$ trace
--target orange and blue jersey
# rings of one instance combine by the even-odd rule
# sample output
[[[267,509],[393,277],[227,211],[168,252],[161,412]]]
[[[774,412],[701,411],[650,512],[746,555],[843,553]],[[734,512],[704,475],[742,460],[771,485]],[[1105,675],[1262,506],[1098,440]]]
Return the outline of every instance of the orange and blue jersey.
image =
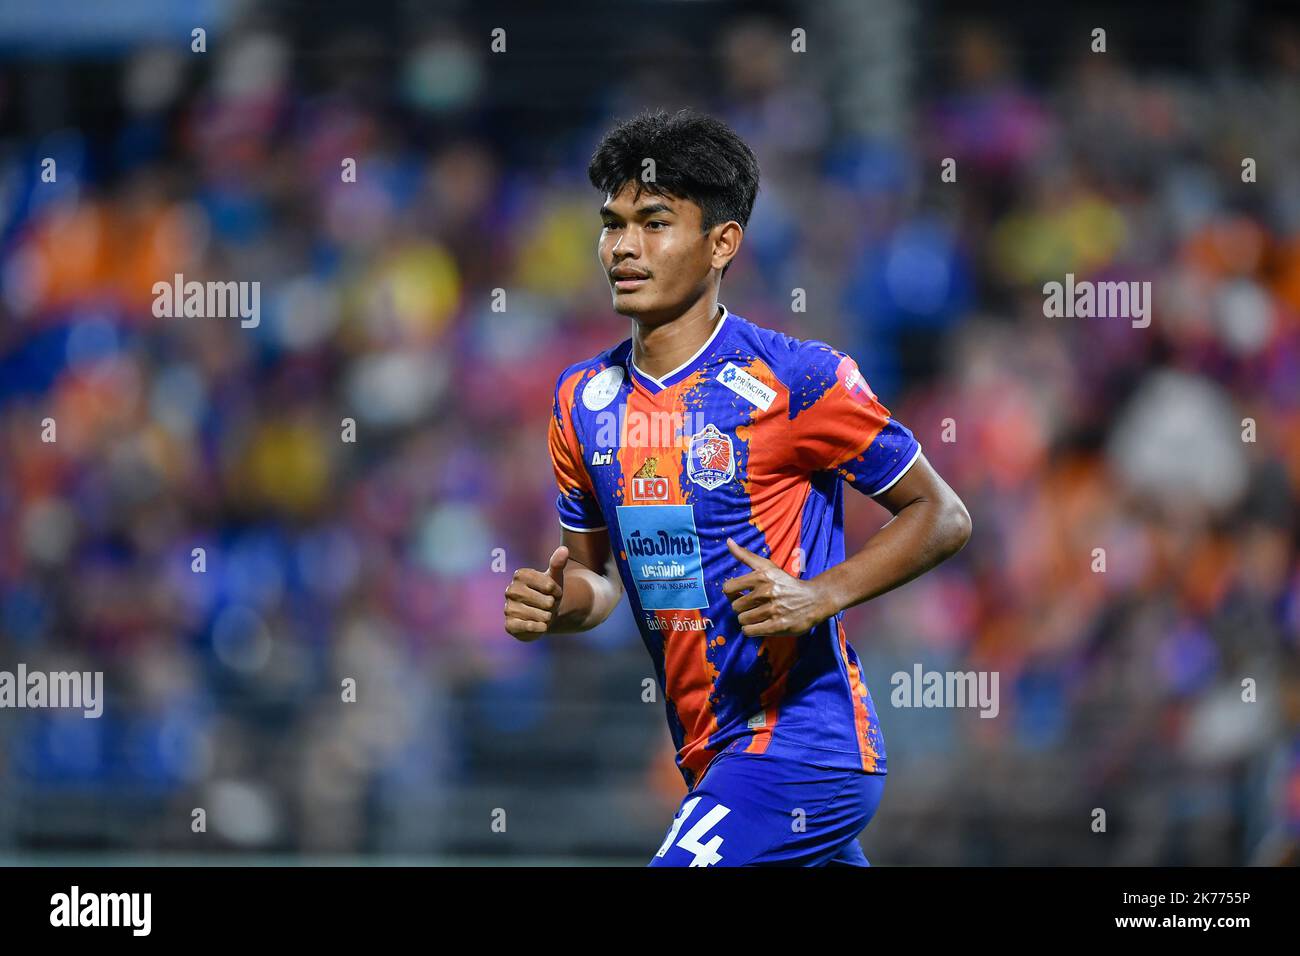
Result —
[[[915,437],[879,402],[850,357],[822,342],[802,340],[757,326],[723,307],[712,336],[689,362],[659,379],[644,373],[633,362],[632,339],[563,371],[557,382],[548,444],[559,489],[557,504],[561,526],[578,532],[607,529],[633,613],[663,691],[679,769],[692,788],[715,758],[724,753],[765,754],[811,760],[824,767],[885,774],[886,752],[879,719],[839,613],[799,637],[754,638],[744,635],[722,584],[749,571],[726,547],[727,537],[806,580],[845,560],[842,487],[846,483],[866,495],[880,495],[900,479],[921,452]]]

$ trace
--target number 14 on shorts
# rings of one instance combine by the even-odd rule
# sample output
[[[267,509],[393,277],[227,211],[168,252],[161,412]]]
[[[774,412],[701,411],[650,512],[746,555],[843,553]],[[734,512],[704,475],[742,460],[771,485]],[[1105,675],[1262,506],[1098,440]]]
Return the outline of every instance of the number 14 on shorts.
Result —
[[[723,859],[718,850],[723,841],[722,835],[715,835],[706,843],[702,842],[707,833],[730,813],[730,809],[718,803],[704,815],[675,844],[683,850],[692,853],[695,857],[688,866],[699,867],[714,865]],[[663,857],[673,845],[682,827],[700,801],[701,797],[695,797],[684,804],[674,820],[665,840],[657,852],[656,857]]]

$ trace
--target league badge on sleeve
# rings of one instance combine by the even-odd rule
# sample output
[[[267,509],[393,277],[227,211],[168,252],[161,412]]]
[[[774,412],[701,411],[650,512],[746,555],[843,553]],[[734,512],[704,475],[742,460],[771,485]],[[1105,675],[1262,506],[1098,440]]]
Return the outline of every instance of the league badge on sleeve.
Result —
[[[687,458],[687,470],[690,481],[703,487],[710,491],[731,480],[735,475],[735,461],[731,437],[721,432],[712,424],[708,424],[703,430],[693,435],[690,441]]]
[[[848,392],[850,396],[861,404],[871,405],[877,397],[872,393],[853,358],[846,356],[840,362],[837,369],[837,378]]]

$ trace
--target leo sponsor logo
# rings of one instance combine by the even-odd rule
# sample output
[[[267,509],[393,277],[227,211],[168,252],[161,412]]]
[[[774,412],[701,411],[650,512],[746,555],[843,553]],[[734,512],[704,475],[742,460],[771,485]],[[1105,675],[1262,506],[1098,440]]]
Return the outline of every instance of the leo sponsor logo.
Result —
[[[633,502],[667,502],[669,495],[669,483],[667,478],[657,475],[658,458],[650,457],[633,477],[631,483],[631,498]]]

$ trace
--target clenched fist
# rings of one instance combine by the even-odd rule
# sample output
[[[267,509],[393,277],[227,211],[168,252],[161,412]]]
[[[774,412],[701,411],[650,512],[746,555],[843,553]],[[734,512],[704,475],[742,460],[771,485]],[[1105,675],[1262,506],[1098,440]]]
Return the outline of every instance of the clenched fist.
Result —
[[[569,558],[569,549],[561,544],[553,553],[545,571],[526,568],[516,570],[505,594],[505,630],[520,641],[533,641],[549,630],[563,596],[564,568]]]

